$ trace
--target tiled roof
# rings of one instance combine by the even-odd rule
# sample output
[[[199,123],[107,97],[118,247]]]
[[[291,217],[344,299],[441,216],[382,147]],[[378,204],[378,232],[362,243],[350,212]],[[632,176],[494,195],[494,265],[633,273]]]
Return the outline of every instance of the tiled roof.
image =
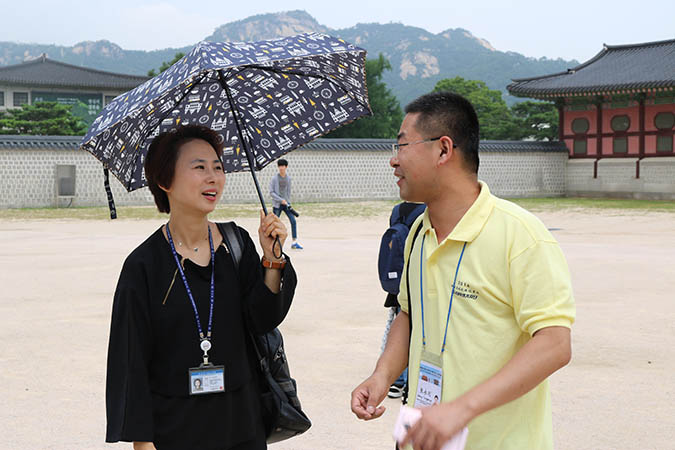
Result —
[[[46,148],[59,149],[78,149],[83,137],[75,136],[38,136],[16,135],[0,135],[0,148],[13,149],[42,149]],[[395,139],[336,139],[320,138],[305,145],[301,149],[322,151],[326,150],[381,151],[391,151],[391,144],[395,143]],[[527,141],[506,141],[482,140],[479,148],[480,152],[569,152],[563,143],[557,142]]]
[[[556,141],[511,141],[489,140],[480,140],[479,152],[561,152],[568,153],[569,151],[564,143]]]
[[[68,87],[91,88],[121,90],[125,91],[132,89],[146,81],[149,77],[143,76],[122,74],[102,71],[64,63],[52,60],[44,56],[31,61],[9,66],[0,67],[0,84],[52,87]]]
[[[600,93],[609,91],[613,92],[631,90],[643,91],[647,89],[660,88],[675,89],[675,39],[662,41],[630,45],[604,46],[603,50],[590,60],[565,72],[530,78],[515,79],[507,88],[512,95],[523,97],[545,98],[557,96]]]
[[[339,139],[319,138],[305,145],[303,148],[310,150],[352,150],[357,151],[380,150],[390,151],[392,144],[397,141],[393,139]],[[513,141],[481,140],[479,146],[479,152],[549,152],[569,152],[563,143],[557,142],[527,141]]]
[[[391,151],[391,145],[397,141],[390,139],[354,139],[342,138],[336,139],[324,138],[320,138],[306,144],[302,148],[310,150],[351,150],[358,151],[381,150],[387,150]]]
[[[70,150],[79,148],[82,138],[81,136],[41,136],[19,135],[0,135],[0,148],[11,149],[70,149]]]

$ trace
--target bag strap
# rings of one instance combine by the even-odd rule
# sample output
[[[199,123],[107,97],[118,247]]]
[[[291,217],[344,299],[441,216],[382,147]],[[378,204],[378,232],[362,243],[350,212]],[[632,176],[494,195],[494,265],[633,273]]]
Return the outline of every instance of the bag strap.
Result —
[[[221,223],[217,223],[218,228],[229,251],[237,274],[239,271],[239,266],[242,256],[243,240],[239,231],[235,223],[231,221],[232,222]],[[264,373],[269,371],[266,357],[262,353],[256,338],[250,330],[250,327],[246,327],[249,329],[249,333],[253,347],[261,367]],[[266,335],[264,339],[268,339]]]
[[[408,356],[410,353],[410,349],[412,334],[413,323],[412,320],[412,305],[410,289],[409,274],[410,262],[416,239],[418,235],[422,228],[423,222],[421,221],[416,230],[413,237],[410,250],[407,261],[406,270],[406,284],[408,303],[408,311],[409,333],[409,349]],[[407,404],[409,391],[409,376],[405,383],[402,401],[403,405]]]
[[[221,223],[217,223],[217,226],[230,253],[237,273],[239,269],[239,263],[242,257],[243,240],[239,231],[234,222]]]

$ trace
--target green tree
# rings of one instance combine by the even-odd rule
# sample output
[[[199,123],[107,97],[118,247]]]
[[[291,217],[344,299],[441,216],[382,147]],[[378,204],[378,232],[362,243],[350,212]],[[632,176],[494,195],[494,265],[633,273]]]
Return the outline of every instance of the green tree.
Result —
[[[54,102],[38,102],[32,105],[25,104],[21,108],[9,109],[4,113],[0,113],[0,134],[54,135],[85,135],[87,128],[80,117],[75,117],[72,113],[72,107]]]
[[[524,138],[532,138],[536,140],[558,140],[558,111],[554,103],[530,101],[527,101],[516,104],[511,108],[514,118],[520,122],[519,125],[522,131]]]
[[[156,72],[154,68],[147,72],[147,76],[152,77],[153,77],[166,70],[170,67],[175,63],[185,56],[185,54],[181,52],[177,53],[176,53],[172,61],[167,62],[163,62],[157,72]]]
[[[383,72],[391,69],[390,63],[381,53],[377,59],[367,59],[366,64],[366,77],[369,101],[373,114],[372,116],[362,118],[354,122],[333,131],[326,136],[330,138],[395,138],[398,133],[403,114],[398,100],[382,80]]]
[[[503,99],[501,91],[489,89],[483,81],[475,80],[466,80],[461,77],[440,80],[432,91],[448,91],[456,93],[468,99],[475,108],[480,124],[480,139],[500,140],[520,139],[524,137],[519,123],[514,118],[510,110]]]

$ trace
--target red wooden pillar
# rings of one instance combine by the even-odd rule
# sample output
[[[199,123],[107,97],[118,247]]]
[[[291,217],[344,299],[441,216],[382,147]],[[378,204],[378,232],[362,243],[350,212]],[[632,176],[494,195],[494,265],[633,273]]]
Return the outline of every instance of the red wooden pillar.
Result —
[[[602,157],[603,149],[603,142],[602,135],[603,131],[602,122],[602,108],[603,96],[597,96],[595,100],[596,109],[597,113],[596,120],[596,137],[597,135],[596,144],[596,152],[598,157]]]
[[[559,98],[555,102],[558,110],[559,120],[558,126],[559,128],[559,141],[564,143],[564,98]]]
[[[636,163],[636,178],[639,179],[640,177],[640,161],[644,158],[645,148],[645,97],[646,97],[645,93],[641,93],[638,95],[639,105],[639,157]]]

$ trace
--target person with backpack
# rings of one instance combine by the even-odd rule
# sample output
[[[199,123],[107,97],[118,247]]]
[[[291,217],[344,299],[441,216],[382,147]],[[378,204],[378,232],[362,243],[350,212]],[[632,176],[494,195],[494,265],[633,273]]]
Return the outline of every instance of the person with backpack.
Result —
[[[378,270],[380,282],[383,289],[387,294],[384,305],[389,311],[388,317],[383,338],[381,351],[385,348],[391,324],[401,309],[397,299],[404,262],[404,250],[405,242],[412,224],[415,220],[425,209],[425,205],[411,202],[403,202],[394,206],[390,215],[389,227],[382,236],[378,259]],[[391,398],[400,398],[403,394],[404,388],[407,383],[407,367],[390,387],[387,396]]]
[[[452,92],[432,92],[407,105],[390,161],[402,200],[426,203],[426,211],[415,220],[405,243],[405,265],[398,300],[402,309],[392,324],[386,348],[378,360],[372,375],[352,391],[351,408],[356,417],[367,421],[380,417],[386,410],[380,405],[393,381],[408,365],[410,402],[420,418],[408,428],[398,444],[404,450],[437,450],[468,427],[467,449],[553,450],[552,406],[548,378],[571,360],[571,328],[576,316],[570,273],[560,245],[537,217],[517,205],[492,195],[486,183],[478,180],[479,154],[479,122],[474,108],[466,98]]]

